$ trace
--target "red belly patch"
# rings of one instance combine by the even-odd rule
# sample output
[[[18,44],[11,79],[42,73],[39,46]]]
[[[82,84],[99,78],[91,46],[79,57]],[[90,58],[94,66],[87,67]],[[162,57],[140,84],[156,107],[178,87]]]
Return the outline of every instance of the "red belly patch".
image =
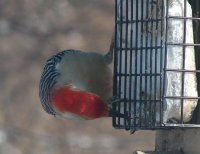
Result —
[[[69,112],[91,119],[93,119],[108,116],[108,108],[106,104],[99,96],[92,93],[75,90],[74,90],[69,86],[65,86],[60,88],[59,88],[54,91],[51,99],[51,103],[56,109],[57,110],[62,113]]]

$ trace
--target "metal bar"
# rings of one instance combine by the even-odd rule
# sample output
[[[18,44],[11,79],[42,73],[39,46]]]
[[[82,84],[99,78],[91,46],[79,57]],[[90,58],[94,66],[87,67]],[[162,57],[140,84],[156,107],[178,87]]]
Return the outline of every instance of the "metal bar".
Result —
[[[124,71],[125,69],[125,74],[127,74],[127,55],[128,49],[127,51],[128,37],[128,24],[127,22],[125,29],[125,41],[126,39],[125,44],[125,58],[124,63],[125,61],[125,66]],[[127,108],[127,102],[126,98],[127,90],[127,76],[124,76],[124,95],[125,101],[123,102],[124,104],[124,114],[126,114]],[[126,0],[126,22],[128,19],[128,0]],[[125,128],[128,129],[126,124],[128,119],[126,118],[128,117],[124,116],[124,120]]]
[[[129,59],[130,63],[129,69],[130,68],[129,72],[130,70],[130,74],[132,74],[132,71],[133,67],[132,69],[133,60],[132,55],[133,55],[132,51],[133,53],[132,47],[133,49],[133,28],[132,30],[133,24],[131,24],[130,37],[130,55]],[[132,103],[131,101],[133,88],[132,90],[132,81],[133,83],[132,78],[134,77],[130,76],[129,77],[129,115],[131,119],[132,117],[131,118],[132,114],[133,111],[131,111],[132,107]],[[131,20],[133,20],[133,0],[131,0],[131,5],[130,3],[131,7]],[[132,122],[130,120],[129,127],[131,127]]]
[[[167,16],[167,18],[172,19],[181,19],[186,20],[184,19],[191,20],[200,20],[199,18],[192,17],[182,16]]]
[[[140,19],[136,20],[127,20],[129,21],[123,20],[122,21],[120,20],[121,21],[117,20],[117,23],[123,23],[121,24],[132,23],[136,23],[145,22],[143,23],[148,22],[158,22],[154,19],[145,19],[141,20]],[[163,19],[158,19],[158,21],[161,21]]]
[[[137,103],[136,99],[137,101],[137,89],[138,91],[137,87],[137,83],[138,81],[136,76],[134,77],[135,81],[134,86],[135,84],[134,89],[135,89],[134,92],[134,126],[136,126],[136,124],[137,118],[136,120],[137,111],[136,109],[138,101]],[[135,74],[137,74],[138,68],[137,70],[138,61],[137,56],[138,58],[138,39],[135,39],[135,50],[136,48],[135,53]],[[139,25],[138,27],[138,21],[137,23],[138,19],[138,15],[139,17],[138,13],[139,9],[138,4],[138,0],[136,0],[136,25],[135,32],[136,30],[135,38],[138,38],[138,29]]]
[[[142,100],[138,99],[135,100],[137,101],[143,102],[148,101],[150,101],[150,99]],[[152,101],[159,102],[161,100],[157,100],[151,99]],[[129,100],[132,102],[136,101],[134,100],[133,99]],[[124,99],[121,100],[124,101]]]
[[[200,44],[196,44],[186,43],[167,43],[166,45],[180,46],[200,46]]]
[[[118,53],[117,46],[118,39],[117,41],[118,31],[118,24],[116,23],[118,14],[118,0],[115,0],[115,38],[114,49],[115,47],[114,52],[114,75],[113,79],[114,77],[113,82],[113,96],[117,96],[117,85],[118,87],[117,80],[117,70],[118,62],[117,64],[118,60],[117,61],[118,57]],[[112,124],[115,128],[117,124],[116,123],[116,103],[113,103],[112,106]]]
[[[184,89],[185,85],[185,73],[183,70],[182,75],[182,80],[181,91],[181,95],[183,98],[181,100],[181,122],[183,125],[183,118],[184,106],[183,102],[184,104],[184,91],[185,87]],[[186,69],[185,68],[185,60],[186,52],[185,54],[186,50],[186,46],[183,46],[183,57],[182,66],[182,70]],[[186,19],[184,19],[184,25],[183,38],[183,42],[185,45],[186,41]],[[187,15],[187,2],[188,1],[184,0],[184,17],[188,16]]]
[[[120,51],[119,64],[119,74],[123,73],[122,72],[122,49],[121,51],[122,45],[123,30],[123,25],[121,22],[120,27],[120,48],[119,53]],[[123,0],[120,0],[120,18],[122,21],[123,17]],[[119,85],[118,90],[119,88],[119,94],[118,92],[120,99],[121,97],[121,90],[122,78],[123,77],[119,76]],[[120,113],[121,111],[121,100],[118,104],[118,111],[116,112]],[[118,117],[118,124],[120,124],[120,119],[122,118]]]
[[[166,127],[177,128],[177,129],[180,128],[195,128],[200,127],[200,125],[190,124],[170,124],[167,123],[163,124],[164,128],[163,126],[164,130]]]
[[[200,2],[199,0],[193,0],[192,2],[193,12],[193,16],[199,19],[199,20],[194,20],[193,23],[194,39],[195,43],[200,43]],[[195,109],[191,122],[193,123],[200,124],[200,100],[198,100],[198,103],[196,108]],[[195,46],[195,55],[196,69],[199,70],[200,68],[200,60],[199,62],[200,56],[200,46]],[[200,96],[200,74],[198,74],[196,75],[197,79],[197,86],[198,96]]]
[[[147,69],[148,71],[148,51],[147,49],[149,40],[148,37],[149,37],[148,32],[148,28],[150,23],[149,20],[146,24],[146,32],[145,43],[145,47],[146,49],[144,51],[145,56],[144,54],[145,64],[145,70],[144,75],[145,73],[144,79],[145,77],[145,84],[144,82],[145,86],[145,96],[144,100],[145,98],[144,105],[144,111],[142,112],[145,112],[145,118],[144,116],[145,122],[144,120],[145,127],[147,124],[147,110],[148,112],[147,107],[147,100],[146,102],[147,98],[147,78],[146,74],[148,74]],[[145,3],[146,7],[146,17],[148,17],[149,11],[149,0],[146,0],[146,5]],[[141,71],[140,73],[142,73]]]
[[[152,127],[154,126],[155,128],[156,120],[156,109],[157,103],[153,101],[154,104],[153,109],[153,117],[152,115],[153,119],[153,122],[150,121],[150,123],[154,124],[150,126]],[[158,50],[156,48],[155,50],[155,61],[154,65],[155,69],[154,67],[155,71],[155,74],[157,74],[157,70],[158,72],[157,67],[158,62],[157,58],[158,54]],[[154,85],[154,95],[153,100],[156,100],[157,83],[158,77],[156,76],[154,78],[155,87]],[[159,23],[161,23],[157,20],[158,18],[158,0],[157,0],[156,7],[156,24],[155,26],[157,31],[158,27]],[[155,46],[157,46],[158,41],[158,37],[156,34],[155,41]],[[161,65],[162,61],[160,61],[160,62],[160,67],[162,64]],[[160,38],[162,38],[161,36]],[[152,113],[152,110],[151,111]]]
[[[152,74],[153,64],[153,49],[150,49],[150,75],[151,73],[150,80],[150,89],[154,89],[152,88],[156,86],[155,83],[153,85],[153,77],[152,79],[153,75],[152,76],[153,72]],[[154,28],[153,30],[154,22],[152,21],[150,22],[151,26],[150,31],[151,31],[151,35],[150,38],[151,36],[150,42],[150,46],[153,46],[153,42],[154,38],[153,40]],[[153,101],[152,100],[153,96],[151,95],[153,95],[150,91],[150,95],[149,98],[150,96],[149,100],[150,98],[149,104],[150,102],[150,108],[152,105]],[[151,1],[151,10],[153,10],[153,1]],[[150,114],[152,111],[153,110],[149,110]],[[154,90],[154,96],[156,92]],[[156,52],[156,51],[155,49],[154,56]],[[156,61],[156,56],[155,59]],[[156,6],[157,8],[157,5]]]
[[[144,0],[141,0],[141,21],[142,19],[141,26],[141,32],[139,32],[142,33],[143,25],[144,24],[143,21],[143,14],[144,4]],[[141,124],[142,118],[142,105],[140,102],[139,107],[140,105],[139,110],[139,115],[140,119],[139,117],[140,121],[139,122],[140,126],[142,126],[142,122]],[[142,55],[143,51],[144,50],[140,50],[140,72],[142,72],[143,62],[142,64],[143,56]],[[142,90],[142,86],[143,84],[142,80],[142,76],[140,76],[140,88],[139,92],[143,91]],[[141,34],[140,39],[140,46],[143,46],[143,35]],[[140,97],[139,95],[140,99],[142,99],[141,94]]]
[[[132,50],[138,50],[151,49],[159,49],[163,47],[161,46],[159,46],[155,47],[157,46],[153,46],[151,47],[146,47],[148,48],[142,47],[136,47],[138,48],[134,47],[133,46]],[[126,49],[122,47],[121,50],[126,50]],[[127,46],[127,50],[130,50],[132,48],[128,48]],[[119,49],[121,48],[116,48]]]
[[[158,73],[156,74],[152,74],[154,73],[150,74],[147,74],[143,73],[139,74],[125,74],[123,73],[119,74],[119,73],[116,75],[123,76],[139,76],[137,77],[145,76],[143,77],[148,76],[160,76],[162,75]]]
[[[182,72],[195,73],[200,73],[200,70],[195,70],[181,69],[166,69],[165,71],[178,72]]]
[[[164,98],[169,99],[199,99],[200,97],[196,97],[184,96],[164,96]]]
[[[166,71],[165,71],[167,67],[167,44],[166,44],[168,41],[168,36],[167,38],[168,34],[168,26],[167,28],[168,24],[168,18],[166,18],[165,23],[166,21],[165,26],[165,43],[164,56],[164,60],[163,75],[164,73],[163,78],[163,88],[162,92],[163,90],[162,99],[164,101],[161,102],[163,102],[161,107],[162,107],[162,116],[161,123],[163,123],[163,117],[164,105],[163,103],[165,102],[164,99],[165,101],[166,87],[166,81],[165,83],[166,79]],[[166,16],[168,16],[169,2],[170,1],[166,0],[166,10],[165,8],[166,12]]]
[[[160,107],[159,105],[160,109],[160,122],[159,124],[161,125],[163,118],[162,119],[163,115],[163,103],[164,103],[162,95],[164,95],[162,87],[164,87],[164,83],[165,85],[163,78],[164,73],[163,73],[164,69],[162,68],[164,68],[163,57],[164,53],[163,52],[163,48],[161,48],[160,53],[160,73],[163,74],[162,76],[160,76],[160,105],[159,103]],[[163,36],[164,32],[163,32],[166,27],[162,26],[164,25],[164,15],[165,5],[164,0],[162,0],[162,4],[160,5],[162,5],[161,16],[162,17],[161,24],[160,39],[161,37],[160,43],[162,47],[163,44],[163,38],[162,40]]]

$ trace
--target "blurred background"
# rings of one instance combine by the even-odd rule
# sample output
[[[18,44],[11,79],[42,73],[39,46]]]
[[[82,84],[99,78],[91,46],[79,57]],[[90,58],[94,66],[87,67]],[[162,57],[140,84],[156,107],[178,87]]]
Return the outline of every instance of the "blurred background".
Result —
[[[87,51],[94,51],[104,53],[108,50],[114,26],[114,0],[33,0],[0,0],[0,154],[77,154],[81,153],[94,154],[130,154],[135,150],[139,149],[146,150],[154,150],[154,131],[137,131],[133,136],[124,130],[117,130],[112,127],[112,122],[111,118],[100,119],[91,121],[81,122],[64,121],[54,118],[43,111],[38,95],[38,85],[43,67],[46,61],[50,56],[58,51],[72,48]]]

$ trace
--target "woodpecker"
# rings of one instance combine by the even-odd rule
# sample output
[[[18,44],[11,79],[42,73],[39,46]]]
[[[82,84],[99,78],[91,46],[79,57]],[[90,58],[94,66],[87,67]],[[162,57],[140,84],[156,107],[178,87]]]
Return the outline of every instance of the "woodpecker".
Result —
[[[60,118],[75,120],[86,120],[99,118],[103,117],[107,117],[109,114],[109,109],[107,101],[112,94],[112,68],[111,70],[113,51],[113,42],[112,40],[109,52],[104,55],[98,53],[92,52],[84,52],[79,50],[75,50],[71,49],[60,52],[54,55],[46,62],[41,78],[39,88],[39,94],[42,106],[45,111],[50,114]]]

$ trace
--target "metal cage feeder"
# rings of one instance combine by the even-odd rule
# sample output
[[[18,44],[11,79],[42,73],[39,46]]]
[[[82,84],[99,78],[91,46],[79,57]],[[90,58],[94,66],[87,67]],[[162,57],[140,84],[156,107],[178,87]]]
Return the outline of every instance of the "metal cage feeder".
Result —
[[[200,18],[194,16],[195,12],[195,8],[193,6],[193,16],[191,6],[199,5],[198,0],[189,3],[187,0],[115,0],[115,41],[114,64],[114,90],[113,94],[115,98],[113,102],[113,125],[115,128],[128,129],[143,129],[147,130],[186,127],[200,127],[200,125],[191,122],[191,119],[200,97],[198,97],[199,77],[200,71],[198,65],[198,61],[195,61],[199,54],[197,49],[200,49],[200,41],[196,33],[199,32]]]

